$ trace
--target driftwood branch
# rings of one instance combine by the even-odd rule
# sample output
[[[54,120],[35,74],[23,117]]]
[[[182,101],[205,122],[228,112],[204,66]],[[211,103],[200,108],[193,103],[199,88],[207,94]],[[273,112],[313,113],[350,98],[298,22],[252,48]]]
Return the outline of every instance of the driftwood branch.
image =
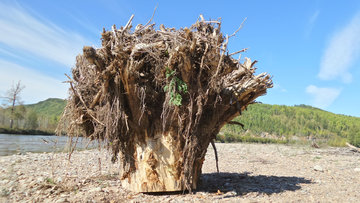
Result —
[[[149,23],[150,25],[151,20],[152,21],[155,14],[156,8],[157,10],[158,5],[156,5],[155,10],[154,8],[153,14],[151,18],[144,26],[145,28]]]
[[[93,101],[89,107],[91,109],[95,106],[99,99],[102,93],[102,91],[100,90],[95,97]]]
[[[244,26],[243,25],[247,18],[245,18],[238,29],[231,35],[230,34],[229,38],[233,36],[240,30],[242,30],[240,29]]]
[[[249,48],[245,48],[239,51],[237,51],[233,53],[229,54],[229,56],[230,56],[240,53],[247,51]]]
[[[228,36],[227,34],[226,36],[226,40],[224,44],[223,42],[222,49],[222,50],[219,62],[218,63],[215,75],[213,76],[217,76],[222,66],[221,65],[222,62],[224,58],[227,47],[229,37]]]
[[[244,130],[244,124],[241,123],[236,121],[230,121],[226,124],[235,125],[240,125]]]
[[[124,30],[127,30],[131,25],[132,21],[134,17],[134,15],[132,15],[127,23],[124,28]]]
[[[67,74],[64,74],[68,77],[69,77],[70,81],[71,80],[70,83],[71,88],[76,96],[77,96],[84,106],[88,113],[88,115],[89,115],[96,121],[100,124],[104,126],[104,124],[98,120],[98,119],[93,116],[91,112],[92,112],[86,105],[81,95],[77,92],[73,86],[73,82],[70,77]]]
[[[360,148],[358,148],[352,145],[347,142],[346,141],[346,145],[351,148],[355,150],[360,153]]]
[[[216,162],[217,173],[219,173],[218,160],[218,156],[216,147],[214,141],[214,139],[212,139],[211,142],[212,148],[213,146],[215,156]]]

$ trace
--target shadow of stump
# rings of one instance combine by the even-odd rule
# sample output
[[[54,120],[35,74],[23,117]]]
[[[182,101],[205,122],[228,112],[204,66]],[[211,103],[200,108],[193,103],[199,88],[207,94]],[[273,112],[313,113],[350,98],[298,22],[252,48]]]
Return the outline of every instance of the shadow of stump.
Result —
[[[274,193],[280,193],[286,191],[293,191],[301,189],[301,184],[312,184],[311,180],[306,179],[302,177],[298,177],[276,176],[267,176],[263,175],[253,176],[249,175],[252,174],[247,172],[245,173],[214,173],[202,174],[199,188],[196,191],[215,193],[219,191],[225,193],[229,191],[234,191],[237,193],[233,195],[235,196],[244,195],[251,192],[255,192],[264,193],[270,195]]]

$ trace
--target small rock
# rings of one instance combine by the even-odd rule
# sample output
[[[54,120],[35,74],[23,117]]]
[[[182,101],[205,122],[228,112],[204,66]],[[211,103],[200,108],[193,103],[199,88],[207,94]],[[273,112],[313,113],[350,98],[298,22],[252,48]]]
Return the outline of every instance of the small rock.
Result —
[[[89,190],[89,192],[101,192],[102,190],[102,188],[99,187]]]
[[[18,170],[16,174],[20,176],[21,175],[23,175],[22,171],[20,169],[19,172]]]
[[[44,181],[46,179],[44,177],[40,177],[38,178],[37,178],[36,182],[39,183]]]
[[[314,166],[314,170],[317,171],[323,172],[323,168],[319,165],[315,165],[317,166]]]
[[[63,203],[70,202],[66,199],[68,198],[61,198],[57,200],[56,203]]]
[[[355,168],[354,171],[359,172],[360,172],[360,168]]]
[[[58,183],[62,182],[62,178],[60,177],[59,177],[55,180],[57,180],[57,184]]]
[[[320,180],[315,180],[314,182],[318,183],[322,183],[322,181]]]

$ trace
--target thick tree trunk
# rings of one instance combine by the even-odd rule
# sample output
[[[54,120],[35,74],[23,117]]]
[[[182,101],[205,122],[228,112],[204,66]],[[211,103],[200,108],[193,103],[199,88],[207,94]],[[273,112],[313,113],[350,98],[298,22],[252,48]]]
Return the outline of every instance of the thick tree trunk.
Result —
[[[176,191],[180,191],[186,189],[186,186],[181,178],[182,174],[182,169],[181,165],[182,159],[182,150],[178,147],[182,144],[173,137],[171,133],[167,133],[163,134],[159,133],[152,138],[146,136],[144,141],[134,140],[134,150],[129,153],[124,154],[120,154],[121,160],[120,176],[122,181],[122,187],[129,189],[136,192],[153,192]],[[197,184],[201,173],[202,161],[194,164],[197,168],[192,176],[191,183],[191,189],[196,189]]]

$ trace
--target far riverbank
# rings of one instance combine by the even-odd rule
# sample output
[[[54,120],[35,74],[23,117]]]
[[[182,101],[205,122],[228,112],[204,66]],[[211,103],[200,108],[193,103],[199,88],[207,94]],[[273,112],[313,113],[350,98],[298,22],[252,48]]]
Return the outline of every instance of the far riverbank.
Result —
[[[8,128],[1,128],[0,126],[0,134],[13,134],[30,135],[55,135],[55,132],[53,131],[34,130],[23,129],[15,128],[14,129]]]

